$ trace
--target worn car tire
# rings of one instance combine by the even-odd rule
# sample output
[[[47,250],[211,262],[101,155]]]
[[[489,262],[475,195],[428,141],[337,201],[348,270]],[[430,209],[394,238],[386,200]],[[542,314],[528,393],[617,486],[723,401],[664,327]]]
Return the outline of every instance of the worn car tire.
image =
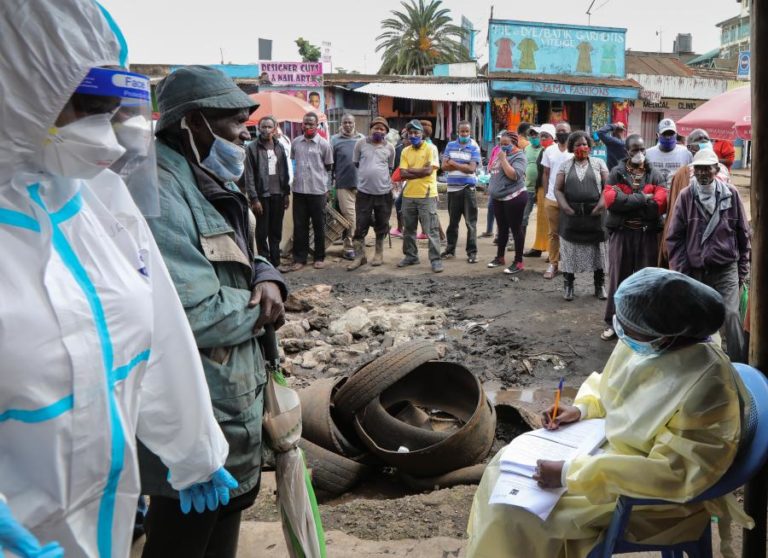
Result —
[[[392,348],[381,356],[357,370],[337,392],[333,398],[333,402],[339,415],[342,419],[351,423],[355,413],[366,405],[384,390],[424,363],[438,358],[438,353],[432,341],[413,341]]]
[[[389,465],[396,467],[401,471],[419,477],[431,477],[479,463],[490,451],[495,437],[496,415],[479,381],[469,370],[457,363],[432,361],[425,363],[383,392],[355,416],[354,425],[361,440],[373,454]],[[399,451],[403,433],[396,429],[379,429],[376,422],[381,418],[377,408],[380,404],[385,410],[397,401],[406,401],[429,408],[442,410],[458,418],[464,425],[437,443],[403,452]]]
[[[323,378],[298,392],[302,409],[302,437],[311,442],[325,449],[354,460],[364,460],[369,454],[357,437],[353,429],[349,428],[346,433],[341,430],[335,422],[331,399],[335,388],[344,384],[346,378]]]
[[[428,491],[462,485],[468,485],[479,484],[481,480],[487,464],[483,463],[458,469],[445,474],[434,477],[416,477],[400,472],[399,477],[409,489],[419,491]]]
[[[298,446],[304,451],[307,466],[310,470],[313,487],[320,491],[333,495],[343,494],[351,489],[361,480],[370,474],[371,470],[369,466],[360,463],[337,454],[302,438]]]

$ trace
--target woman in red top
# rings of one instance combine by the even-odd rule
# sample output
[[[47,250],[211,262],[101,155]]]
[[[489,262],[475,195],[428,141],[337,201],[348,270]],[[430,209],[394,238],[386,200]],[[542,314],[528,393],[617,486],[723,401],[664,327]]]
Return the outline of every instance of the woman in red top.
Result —
[[[721,164],[723,165],[730,171],[735,159],[735,149],[732,142],[725,140],[716,139],[714,142],[713,148]]]

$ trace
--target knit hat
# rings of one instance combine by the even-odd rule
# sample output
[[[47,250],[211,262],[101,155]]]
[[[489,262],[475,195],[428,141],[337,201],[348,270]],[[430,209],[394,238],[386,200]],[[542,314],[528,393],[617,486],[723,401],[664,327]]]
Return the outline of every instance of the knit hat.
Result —
[[[422,131],[424,130],[420,121],[419,120],[413,119],[406,124],[406,130],[410,130],[411,129],[415,130]]]
[[[519,142],[519,137],[517,133],[512,131],[508,131],[503,135],[510,138],[513,144],[513,145],[518,146]]]
[[[249,113],[260,106],[238,87],[231,78],[219,70],[208,66],[193,65],[180,68],[161,80],[157,85],[156,92],[158,107],[161,115],[156,127],[157,133],[177,122],[189,112],[198,109],[248,109]]]
[[[371,120],[370,127],[368,128],[372,128],[374,125],[379,124],[383,125],[387,130],[388,133],[390,130],[390,128],[385,118],[380,116]]]

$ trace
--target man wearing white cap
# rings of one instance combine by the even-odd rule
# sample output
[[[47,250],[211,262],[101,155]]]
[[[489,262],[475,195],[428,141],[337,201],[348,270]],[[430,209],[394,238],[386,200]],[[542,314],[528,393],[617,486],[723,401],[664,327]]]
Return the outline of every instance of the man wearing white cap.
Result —
[[[677,144],[677,130],[675,122],[671,119],[664,119],[659,122],[658,129],[658,144],[647,151],[646,156],[646,161],[660,172],[665,180],[664,185],[668,190],[671,184],[672,177],[680,167],[691,164],[692,160],[692,155],[685,146]]]
[[[739,293],[749,273],[750,245],[750,227],[737,190],[716,178],[719,168],[718,158],[714,151],[707,149],[698,151],[693,161],[694,175],[689,186],[681,191],[674,208],[666,240],[670,269],[686,274],[710,286],[720,293],[726,305],[726,315],[724,327],[726,338],[726,352],[733,361],[744,362],[745,356],[744,337],[739,314]]]

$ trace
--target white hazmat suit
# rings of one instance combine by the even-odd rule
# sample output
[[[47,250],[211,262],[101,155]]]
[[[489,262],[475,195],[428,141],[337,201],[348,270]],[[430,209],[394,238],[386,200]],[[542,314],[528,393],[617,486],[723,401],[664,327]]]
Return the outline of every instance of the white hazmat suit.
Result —
[[[0,253],[4,262],[0,270],[0,496],[6,499],[16,519],[44,542],[57,539],[66,550],[66,557],[128,557],[140,482],[136,457],[136,437],[157,454],[170,469],[171,484],[178,490],[206,480],[223,465],[229,448],[214,418],[196,345],[177,295],[145,221],[120,178],[108,170],[89,180],[55,178],[40,171],[39,153],[47,133],[76,87],[92,67],[119,64],[124,44],[109,18],[91,0],[2,0],[0,11]]]

